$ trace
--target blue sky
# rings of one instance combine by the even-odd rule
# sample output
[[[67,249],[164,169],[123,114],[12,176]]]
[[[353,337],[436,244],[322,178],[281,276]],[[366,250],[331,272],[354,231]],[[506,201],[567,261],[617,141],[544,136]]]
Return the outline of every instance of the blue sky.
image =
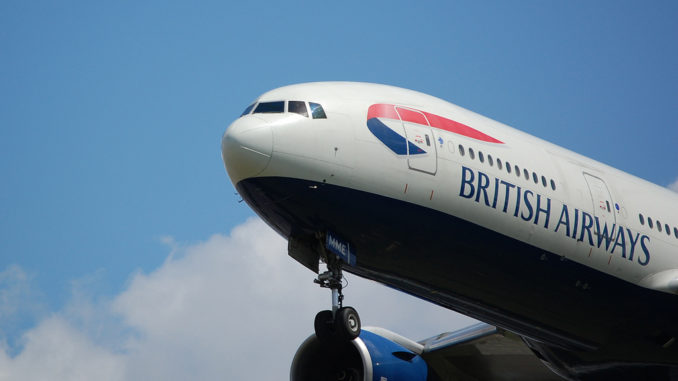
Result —
[[[38,361],[26,354],[42,332],[53,328],[125,363],[120,378],[136,378],[129,341],[149,326],[128,319],[137,308],[113,309],[147,284],[137,279],[160,279],[170,268],[220,237],[227,241],[235,227],[259,226],[246,220],[254,215],[235,195],[220,158],[220,136],[228,125],[260,93],[286,84],[323,80],[346,80],[385,83],[429,93],[666,187],[678,180],[678,43],[678,3],[670,1],[640,2],[613,1],[429,2],[199,2],[4,2],[0,3],[0,304],[0,340],[8,356],[0,365],[19,373],[21,361]],[[242,292],[235,284],[217,294],[226,299]],[[319,304],[308,301],[308,314],[325,307],[322,293]],[[270,308],[262,301],[247,303],[254,312]],[[311,331],[311,323],[303,321],[298,332]],[[92,328],[92,321],[107,321],[105,327]],[[311,275],[300,271],[302,288]],[[273,235],[262,233],[257,237],[275,240]],[[223,278],[235,277],[224,267]],[[403,327],[418,323],[404,318]],[[273,247],[284,255],[284,244]],[[292,357],[285,351],[281,364]]]

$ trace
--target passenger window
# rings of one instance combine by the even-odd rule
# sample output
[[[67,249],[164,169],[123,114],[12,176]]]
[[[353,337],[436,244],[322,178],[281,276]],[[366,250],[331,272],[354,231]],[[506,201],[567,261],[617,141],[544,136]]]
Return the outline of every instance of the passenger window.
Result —
[[[641,225],[644,225],[645,224],[644,217],[642,214],[639,214],[639,221]]]
[[[543,187],[547,187],[547,185],[546,178],[543,176],[541,176],[541,179]]]
[[[514,169],[515,167],[515,172],[518,177],[520,177],[520,170],[517,164],[516,166],[515,164]]]
[[[284,113],[284,101],[275,101],[273,102],[263,102],[259,103],[253,113]]]
[[[301,101],[289,101],[288,106],[288,112],[293,113],[295,113],[301,115],[305,117],[308,117],[308,113],[305,102]]]
[[[656,221],[658,231],[661,232],[662,230],[662,226],[660,221]]]
[[[536,173],[534,172],[532,172],[533,180],[535,184],[538,184],[538,177]]]
[[[502,170],[502,164],[501,159],[497,158],[497,163],[498,169]]]
[[[256,103],[252,103],[245,109],[241,115],[241,117],[245,115],[247,115],[251,112],[254,107]]]
[[[488,162],[490,166],[493,166],[493,160],[492,156],[488,154]]]
[[[527,169],[523,169],[523,173],[527,181],[528,179],[529,181],[529,171]]]
[[[482,152],[480,150],[478,153],[479,161],[482,163],[484,163],[484,156]]]
[[[674,235],[677,239],[678,237],[678,228],[674,227],[673,229]]]
[[[511,166],[509,162],[506,162],[506,168],[508,173],[510,174],[511,172]]]
[[[309,102],[309,107],[310,105],[311,112],[313,119],[326,119],[327,117],[323,108],[320,104],[311,102]]]
[[[463,156],[464,156],[465,153],[464,148],[461,144],[458,147],[460,155]]]
[[[471,148],[469,148],[469,155],[471,159],[474,159],[475,158],[475,154],[473,149]]]
[[[556,190],[556,186],[554,181],[552,178],[550,181],[551,187],[554,191]]]
[[[670,229],[668,225],[669,224],[665,224],[665,232],[668,233],[666,234],[670,236]]]
[[[651,218],[649,216],[648,219],[648,226],[651,228],[653,228],[653,222]]]

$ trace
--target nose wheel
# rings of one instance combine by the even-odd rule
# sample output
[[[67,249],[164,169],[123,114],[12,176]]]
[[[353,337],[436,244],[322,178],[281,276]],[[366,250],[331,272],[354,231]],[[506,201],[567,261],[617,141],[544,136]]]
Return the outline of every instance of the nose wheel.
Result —
[[[361,330],[361,325],[360,318],[357,312],[353,307],[343,307],[342,279],[341,260],[335,258],[327,263],[328,270],[320,275],[313,281],[322,287],[331,289],[332,295],[332,310],[327,310],[321,311],[316,315],[314,323],[315,334],[320,341],[349,341],[359,337]]]
[[[359,316],[356,310],[351,307],[342,307],[336,312],[334,321],[336,332],[340,339],[349,341],[358,337],[361,331],[361,324]]]

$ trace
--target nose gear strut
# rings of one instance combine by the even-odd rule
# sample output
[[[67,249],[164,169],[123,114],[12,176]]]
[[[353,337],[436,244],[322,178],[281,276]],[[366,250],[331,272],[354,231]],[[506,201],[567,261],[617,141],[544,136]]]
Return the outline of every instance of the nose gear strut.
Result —
[[[323,288],[329,288],[332,293],[332,310],[327,310],[321,311],[315,316],[314,326],[316,335],[320,341],[329,341],[333,340],[344,341],[349,341],[359,337],[361,330],[361,325],[359,316],[356,310],[351,307],[343,307],[343,301],[344,297],[342,291],[343,285],[342,260],[332,254],[327,255],[327,266],[328,270],[318,275],[314,282]]]

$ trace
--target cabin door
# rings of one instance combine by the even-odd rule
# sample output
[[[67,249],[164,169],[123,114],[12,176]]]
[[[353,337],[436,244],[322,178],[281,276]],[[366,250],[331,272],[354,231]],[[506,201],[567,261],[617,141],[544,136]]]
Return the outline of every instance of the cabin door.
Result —
[[[432,130],[424,114],[418,111],[401,107],[395,107],[405,131],[407,142],[408,165],[410,169],[428,173],[434,175],[437,170],[437,154],[435,140]]]
[[[597,177],[587,173],[583,173],[588,186],[593,203],[594,215],[600,220],[601,226],[605,222],[609,226],[616,223],[615,207],[608,188],[603,180]]]

